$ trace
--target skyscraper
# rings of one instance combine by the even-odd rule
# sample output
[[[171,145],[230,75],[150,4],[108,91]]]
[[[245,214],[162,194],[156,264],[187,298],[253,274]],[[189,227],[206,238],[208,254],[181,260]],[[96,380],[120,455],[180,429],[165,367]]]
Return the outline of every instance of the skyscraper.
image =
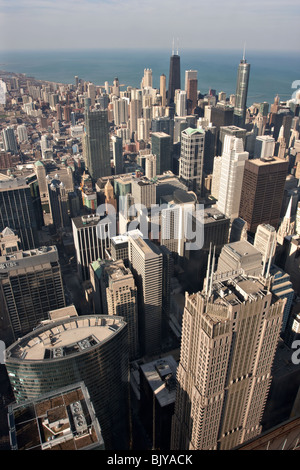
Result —
[[[178,54],[178,50],[176,54],[175,55],[174,48],[173,49],[172,54],[170,58],[169,82],[168,93],[168,104],[169,106],[173,104],[174,102],[175,90],[180,89],[181,87],[180,65],[180,57]]]
[[[125,267],[123,260],[114,261],[110,260],[103,261],[98,260],[90,264],[91,279],[94,289],[94,293],[99,297],[101,297],[100,301],[102,305],[101,310],[103,314],[114,315],[118,317],[123,317],[128,326],[129,356],[130,360],[137,359],[139,348],[138,325],[137,287],[136,287],[133,275],[129,268]],[[95,307],[100,299],[96,299]]]
[[[35,328],[39,322],[48,318],[48,311],[66,306],[62,278],[57,250],[55,246],[50,246],[32,250],[11,250],[11,253],[0,256],[0,293],[1,303],[4,307],[4,315],[6,319],[7,326],[12,334],[14,340]]]
[[[109,132],[107,110],[92,109],[94,110],[85,110],[85,157],[86,165],[91,176],[95,181],[102,176],[111,176],[109,143]]]
[[[26,250],[39,246],[37,229],[37,225],[30,188],[25,178],[15,178],[0,181],[0,230],[2,230],[6,227],[9,227],[17,232],[21,240],[22,248]]]
[[[243,141],[240,139],[226,135],[221,160],[219,187],[217,207],[219,210],[232,220],[238,217],[244,170],[244,165],[249,156],[249,153],[244,151]]]
[[[99,258],[104,260],[106,257],[106,250],[110,245],[110,237],[109,226],[106,222],[101,223],[101,218],[97,215],[90,215],[86,216],[72,218],[72,226],[76,256],[77,260],[78,273],[82,281],[88,280],[90,275],[89,268],[89,264]]]
[[[247,102],[248,87],[250,71],[250,64],[246,61],[244,53],[243,59],[240,62],[238,69],[236,91],[235,97],[234,116],[234,125],[240,127],[244,127],[245,123]]]
[[[6,366],[15,398],[17,403],[30,399],[35,399],[43,394],[83,381],[88,390],[103,436],[106,449],[128,449],[129,434],[128,429],[128,377],[129,373],[128,356],[128,338],[127,325],[121,317],[112,316],[90,315],[86,316],[65,316],[61,318],[51,320],[45,325],[41,326],[11,345],[6,351]]]
[[[181,152],[179,166],[179,176],[187,187],[188,189],[198,193],[201,192],[202,181],[203,165],[204,152],[205,132],[201,129],[196,129],[188,128],[181,132]]]
[[[279,221],[283,198],[285,182],[288,170],[288,162],[275,157],[271,158],[247,160],[245,163],[244,174],[239,212],[239,216],[248,223],[248,229],[251,233],[255,233],[258,225],[263,224],[269,224],[277,229]]]
[[[162,74],[160,77],[160,94],[162,98],[162,106],[165,107],[166,105],[166,78],[165,74]]]
[[[152,132],[151,140],[152,148],[152,154],[156,156],[156,174],[160,175],[167,171],[172,170],[172,153],[171,136],[163,132]]]
[[[17,141],[15,136],[14,129],[11,127],[7,127],[7,128],[2,130],[2,137],[4,145],[4,149],[5,151],[9,151],[13,153],[17,153],[18,151]]]
[[[228,450],[260,434],[261,430],[261,421],[272,378],[271,371],[280,332],[285,301],[274,297],[265,287],[263,283],[254,278],[243,276],[234,277],[207,283],[204,291],[190,295],[186,294],[182,333],[180,360],[177,373],[178,384],[177,389],[171,441],[171,450]]]
[[[129,254],[130,266],[135,278],[139,295],[138,299],[139,311],[139,326],[140,343],[142,350],[142,354],[149,355],[155,354],[161,350],[162,326],[162,294],[163,272],[163,257],[162,253],[156,245],[147,239],[141,237],[129,236]]]

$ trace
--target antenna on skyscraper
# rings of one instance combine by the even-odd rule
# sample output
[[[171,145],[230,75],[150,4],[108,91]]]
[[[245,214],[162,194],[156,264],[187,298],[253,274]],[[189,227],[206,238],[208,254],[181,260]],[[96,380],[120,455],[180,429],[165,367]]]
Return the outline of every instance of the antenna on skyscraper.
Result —
[[[179,43],[179,39],[177,37],[177,55],[180,55],[178,53],[179,49],[178,44]]]
[[[246,43],[244,43],[243,54],[243,61],[245,61],[245,55]]]
[[[174,38],[173,36],[172,50],[172,55],[174,55],[174,46],[175,48],[174,42]]]

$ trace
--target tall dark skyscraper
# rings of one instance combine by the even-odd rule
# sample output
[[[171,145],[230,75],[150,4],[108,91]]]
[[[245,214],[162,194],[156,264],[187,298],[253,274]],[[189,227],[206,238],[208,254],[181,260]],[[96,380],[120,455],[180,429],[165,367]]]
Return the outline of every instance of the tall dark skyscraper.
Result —
[[[245,53],[242,60],[241,60],[238,68],[237,81],[235,100],[234,115],[234,125],[241,127],[245,125],[248,87],[250,71],[250,65],[245,59]]]
[[[180,71],[180,56],[178,55],[178,51],[174,54],[174,49],[173,47],[172,55],[170,58],[169,83],[168,94],[168,105],[174,104],[174,100],[175,90],[181,88]]]
[[[99,109],[94,109],[92,110],[86,110],[85,115],[85,130],[86,134],[85,139],[85,158],[87,167],[92,178],[96,181],[98,178],[111,175],[109,141],[109,134],[108,117],[107,112]]]
[[[30,187],[27,183],[25,178],[17,178],[13,179],[0,180],[0,231],[8,227],[13,230],[16,231],[21,240],[22,248],[26,250],[35,248],[39,245],[38,238],[37,227]]]

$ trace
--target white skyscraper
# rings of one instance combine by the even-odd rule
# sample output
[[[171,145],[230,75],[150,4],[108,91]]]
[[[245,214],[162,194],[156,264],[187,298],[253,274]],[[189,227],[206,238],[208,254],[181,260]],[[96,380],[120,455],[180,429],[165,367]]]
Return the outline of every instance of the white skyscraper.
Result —
[[[276,241],[277,235],[276,231],[274,227],[268,224],[260,224],[257,228],[255,235],[254,242],[254,247],[261,252],[263,256],[262,261],[263,259],[264,267],[268,262],[268,260],[274,256],[276,248]]]
[[[257,158],[266,158],[274,156],[275,144],[275,140],[273,137],[266,135],[256,136],[254,151],[254,157]]]
[[[180,90],[176,97],[176,114],[179,116],[186,116],[187,114],[187,95],[186,91],[184,91]]]
[[[238,217],[244,169],[245,162],[249,157],[249,153],[244,151],[242,139],[227,135],[226,134],[224,143],[221,164],[219,195],[217,207],[220,211],[232,220]]]
[[[152,70],[150,69],[144,69],[143,86],[144,87],[151,87],[152,89]]]

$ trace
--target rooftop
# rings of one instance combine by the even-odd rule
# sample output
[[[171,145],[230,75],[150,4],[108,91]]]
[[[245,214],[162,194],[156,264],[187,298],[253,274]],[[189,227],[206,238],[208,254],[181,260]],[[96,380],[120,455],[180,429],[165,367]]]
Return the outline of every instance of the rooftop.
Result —
[[[34,400],[16,404],[10,405],[8,409],[8,417],[11,446],[12,450],[78,450],[96,448],[104,448],[103,440],[99,424],[95,416],[86,387],[82,382],[69,387],[46,394]]]
[[[51,321],[37,328],[10,346],[6,351],[6,358],[13,358],[22,361],[31,361],[60,360],[67,356],[73,356],[85,353],[88,349],[99,346],[99,344],[107,341],[126,325],[122,317],[115,316],[87,315],[88,316],[66,317]]]
[[[149,384],[159,403],[161,407],[168,405],[175,402],[176,386],[176,378],[177,364],[173,356],[170,355],[165,357],[145,364],[140,366],[141,370]]]

